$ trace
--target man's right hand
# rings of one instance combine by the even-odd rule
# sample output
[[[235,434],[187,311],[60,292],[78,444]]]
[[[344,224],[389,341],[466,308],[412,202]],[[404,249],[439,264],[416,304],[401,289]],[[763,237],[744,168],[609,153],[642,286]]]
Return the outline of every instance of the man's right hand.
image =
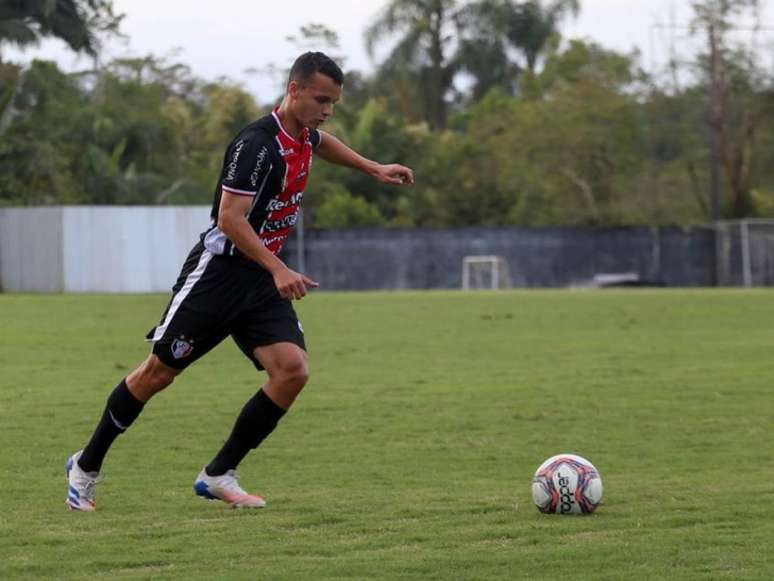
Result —
[[[309,288],[315,288],[319,287],[319,283],[304,275],[285,267],[273,273],[274,282],[281,297],[293,300],[299,300],[305,296]]]

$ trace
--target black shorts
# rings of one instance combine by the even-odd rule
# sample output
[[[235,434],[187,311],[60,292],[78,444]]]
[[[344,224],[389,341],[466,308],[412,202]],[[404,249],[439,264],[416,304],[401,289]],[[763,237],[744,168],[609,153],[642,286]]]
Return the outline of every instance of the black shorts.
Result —
[[[173,288],[173,295],[159,325],[150,330],[146,338],[153,343],[153,352],[164,363],[173,368],[182,370],[208,352],[230,335],[245,355],[250,358],[259,370],[263,368],[252,353],[256,347],[283,342],[293,343],[306,350],[303,331],[290,300],[280,297],[270,273],[258,265],[243,258],[216,255],[206,250],[200,241],[191,251]]]

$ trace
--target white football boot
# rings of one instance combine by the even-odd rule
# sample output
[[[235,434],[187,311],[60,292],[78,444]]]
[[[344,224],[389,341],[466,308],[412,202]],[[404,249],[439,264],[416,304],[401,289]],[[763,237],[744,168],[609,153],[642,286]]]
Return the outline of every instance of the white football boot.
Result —
[[[228,470],[224,475],[216,476],[209,476],[203,468],[194,483],[195,494],[207,500],[220,500],[227,503],[235,508],[262,508],[266,506],[265,500],[260,496],[249,494],[240,487],[235,470]]]
[[[91,512],[96,511],[95,498],[95,486],[102,481],[98,472],[86,472],[80,468],[77,462],[83,452],[81,450],[72,455],[67,461],[66,466],[66,475],[68,482],[68,495],[66,502],[69,509],[78,511]]]

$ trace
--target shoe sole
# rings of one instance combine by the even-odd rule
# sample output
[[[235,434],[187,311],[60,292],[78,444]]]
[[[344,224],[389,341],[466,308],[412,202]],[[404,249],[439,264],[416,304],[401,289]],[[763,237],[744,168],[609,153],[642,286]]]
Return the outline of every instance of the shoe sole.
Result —
[[[214,495],[210,492],[206,483],[202,481],[197,481],[193,487],[196,494],[198,496],[204,500],[211,501],[218,501],[223,502],[235,509],[239,509],[243,508],[250,509],[256,509],[265,508],[266,503],[260,505],[252,504],[241,504],[238,502],[230,502]]]

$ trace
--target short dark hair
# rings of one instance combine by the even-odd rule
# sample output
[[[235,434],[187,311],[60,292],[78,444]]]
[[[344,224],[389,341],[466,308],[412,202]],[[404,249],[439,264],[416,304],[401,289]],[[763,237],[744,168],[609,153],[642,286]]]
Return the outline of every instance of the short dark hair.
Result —
[[[289,76],[289,82],[295,81],[303,85],[313,77],[315,73],[320,73],[329,77],[339,86],[343,85],[343,73],[340,67],[329,57],[321,52],[306,52],[298,57],[292,65]]]

